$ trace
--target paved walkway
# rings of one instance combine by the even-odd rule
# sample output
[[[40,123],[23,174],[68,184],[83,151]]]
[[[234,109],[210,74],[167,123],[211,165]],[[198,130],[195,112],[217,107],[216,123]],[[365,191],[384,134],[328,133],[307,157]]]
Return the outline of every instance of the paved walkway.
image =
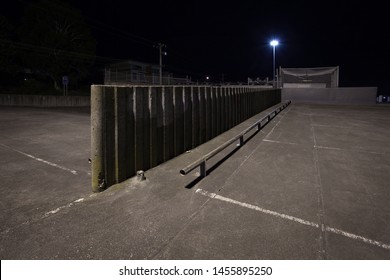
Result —
[[[374,106],[368,107],[291,104],[260,132],[256,133],[239,149],[233,146],[207,164],[211,170],[206,178],[197,181],[197,170],[185,177],[178,174],[181,168],[234,135],[267,112],[264,112],[194,150],[146,172],[147,181],[141,182],[131,179],[100,194],[91,194],[87,161],[89,150],[89,118],[88,114],[26,109],[0,109],[0,170],[1,214],[0,259],[289,259],[390,259],[390,133],[390,107]]]

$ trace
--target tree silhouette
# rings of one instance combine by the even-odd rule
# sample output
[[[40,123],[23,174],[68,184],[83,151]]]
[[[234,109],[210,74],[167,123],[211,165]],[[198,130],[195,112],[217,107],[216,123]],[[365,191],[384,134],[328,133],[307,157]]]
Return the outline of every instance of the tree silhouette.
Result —
[[[63,75],[69,76],[71,81],[76,81],[87,76],[88,71],[94,60],[96,43],[80,12],[67,4],[56,0],[40,0],[39,2],[31,4],[26,7],[20,30],[19,29],[20,39],[19,48],[22,50],[21,55],[23,63],[34,73],[51,79],[55,88],[59,90],[59,83]]]
[[[9,21],[5,17],[0,15],[0,72],[10,74],[12,74],[16,72],[18,68],[16,61],[17,52],[15,48],[13,43],[15,39],[15,29]]]

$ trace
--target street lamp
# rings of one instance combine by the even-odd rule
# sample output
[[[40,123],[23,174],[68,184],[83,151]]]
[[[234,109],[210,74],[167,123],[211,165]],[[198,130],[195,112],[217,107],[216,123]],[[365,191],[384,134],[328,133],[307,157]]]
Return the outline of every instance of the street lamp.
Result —
[[[275,49],[277,45],[278,47],[279,42],[276,40],[272,40],[270,43],[270,44],[273,48],[273,73],[274,87],[275,85],[276,74],[275,61]]]

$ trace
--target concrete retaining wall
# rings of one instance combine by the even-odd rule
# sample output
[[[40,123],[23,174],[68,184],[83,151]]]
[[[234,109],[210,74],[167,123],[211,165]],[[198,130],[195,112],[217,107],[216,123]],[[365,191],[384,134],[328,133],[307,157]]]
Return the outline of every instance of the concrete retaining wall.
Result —
[[[137,170],[146,170],[185,152],[209,140],[252,116],[281,101],[281,90],[264,89],[253,87],[227,87],[193,86],[108,86],[92,85],[91,90],[91,131],[92,189],[96,192],[134,176]]]
[[[44,107],[85,107],[90,106],[90,96],[61,96],[39,95],[8,95],[0,94],[0,105],[7,106],[21,106]]]
[[[376,104],[377,91],[377,87],[353,87],[349,88],[282,88],[282,100],[285,101],[290,100],[293,102],[311,103],[322,104],[340,104],[363,105],[369,105]]]

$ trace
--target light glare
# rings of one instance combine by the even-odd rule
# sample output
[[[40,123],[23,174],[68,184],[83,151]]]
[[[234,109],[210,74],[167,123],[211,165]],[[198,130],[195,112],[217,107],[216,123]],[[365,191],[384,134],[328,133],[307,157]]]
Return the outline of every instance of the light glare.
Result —
[[[271,47],[272,45],[273,47],[278,45],[280,43],[276,40],[272,40],[270,43]]]

